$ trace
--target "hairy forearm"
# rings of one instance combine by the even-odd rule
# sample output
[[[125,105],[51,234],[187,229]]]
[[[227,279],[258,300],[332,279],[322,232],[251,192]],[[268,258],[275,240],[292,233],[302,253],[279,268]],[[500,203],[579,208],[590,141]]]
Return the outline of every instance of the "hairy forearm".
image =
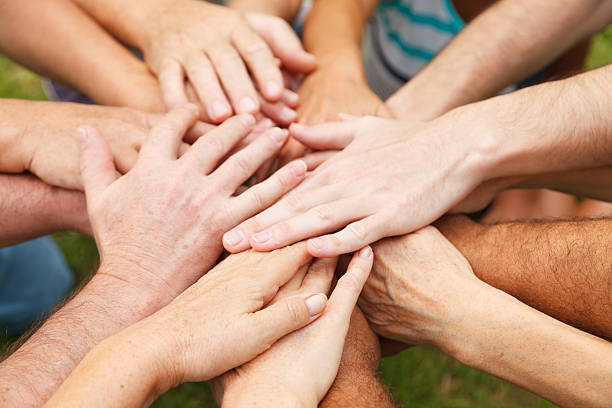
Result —
[[[267,14],[280,17],[290,22],[296,17],[302,3],[302,0],[230,0],[227,5],[235,10],[239,10],[243,12],[254,12]]]
[[[612,339],[612,279],[610,275],[612,261],[608,255],[612,249],[612,240],[609,233],[612,224],[612,220],[588,220],[583,221],[515,223],[484,226],[473,222],[461,216],[443,218],[437,225],[441,232],[466,256],[477,276],[489,284],[513,296],[532,307],[559,320],[607,339]]]
[[[420,73],[388,101],[397,117],[415,120],[427,120],[432,119],[454,108],[492,96],[508,86],[543,68],[580,41],[603,27],[608,22],[612,9],[609,2],[598,0],[566,0],[551,2],[534,2],[530,0],[504,0],[485,11],[471,23]]]
[[[102,266],[94,278],[71,300],[62,308],[48,319],[20,348],[0,364],[0,405],[7,407],[20,407],[39,406],[46,402],[93,346],[104,339],[147,316],[159,308],[160,299],[145,290],[136,290],[113,276],[113,270]]]
[[[35,71],[83,92],[98,103],[116,106],[128,106],[145,110],[164,110],[156,79],[148,70],[146,66],[92,20],[77,6],[69,0],[53,0],[42,2],[30,0],[16,2],[4,1],[0,3],[0,49],[7,55],[22,64]]]
[[[513,382],[564,407],[608,407],[612,396],[609,380],[612,375],[612,344],[566,325],[529,307],[504,293],[488,287],[473,295],[472,309],[448,329],[452,339],[443,343],[441,348],[466,364]]]
[[[0,215],[0,236],[0,247],[11,245],[61,230],[71,229],[83,231],[87,228],[88,222],[85,197],[81,192],[71,191],[49,186],[35,177],[27,175],[12,175],[0,174]]]

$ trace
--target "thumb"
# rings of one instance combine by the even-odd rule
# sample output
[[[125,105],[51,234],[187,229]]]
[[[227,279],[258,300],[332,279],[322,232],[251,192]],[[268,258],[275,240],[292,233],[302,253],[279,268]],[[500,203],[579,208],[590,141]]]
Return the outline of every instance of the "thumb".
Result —
[[[83,185],[88,202],[91,199],[95,200],[110,184],[116,180],[117,176],[112,154],[109,146],[96,129],[88,126],[78,128],[80,147],[80,167]]]
[[[325,294],[319,294],[307,293],[281,299],[268,307],[252,315],[252,328],[251,333],[260,333],[259,339],[255,340],[260,344],[254,345],[255,348],[263,351],[272,345],[279,339],[290,333],[303,327],[309,324],[318,318],[324,310],[327,302],[327,298]]]

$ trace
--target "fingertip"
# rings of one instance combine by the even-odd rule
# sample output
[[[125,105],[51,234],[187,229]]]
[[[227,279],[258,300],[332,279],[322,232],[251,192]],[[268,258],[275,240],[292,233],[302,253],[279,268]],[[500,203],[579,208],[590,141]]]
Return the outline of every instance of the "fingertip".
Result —
[[[363,259],[369,259],[372,257],[373,253],[371,247],[368,245],[360,250],[358,253],[359,257]]]
[[[254,115],[259,111],[260,107],[259,101],[258,101],[251,97],[247,96],[240,99],[238,103],[237,110],[238,113],[248,113]]]
[[[308,294],[304,301],[311,317],[318,317],[324,310],[326,306],[328,299],[326,295],[322,293],[316,294]]]
[[[245,127],[251,128],[255,126],[256,124],[256,120],[253,114],[249,113],[242,113],[237,116],[237,118]]]
[[[340,255],[335,252],[333,247],[330,243],[328,237],[324,236],[322,237],[312,238],[307,241],[307,247],[310,254],[314,257],[321,258],[325,258],[334,257]]]
[[[283,95],[283,87],[282,83],[277,80],[268,80],[262,87],[262,93],[266,100],[273,102],[277,102]]]
[[[305,161],[303,160],[295,160],[287,165],[288,168],[295,177],[299,179],[303,178],[307,172],[307,165]]]

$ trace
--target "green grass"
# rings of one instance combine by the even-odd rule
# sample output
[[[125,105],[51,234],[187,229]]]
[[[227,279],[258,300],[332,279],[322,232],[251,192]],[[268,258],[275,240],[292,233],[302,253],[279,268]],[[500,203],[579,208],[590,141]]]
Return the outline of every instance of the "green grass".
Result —
[[[391,388],[398,401],[405,407],[442,408],[484,407],[535,408],[554,407],[554,405],[504,381],[465,366],[455,360],[432,348],[413,348],[391,358],[382,359],[381,371],[386,382]],[[85,280],[95,269],[98,262],[95,244],[91,238],[75,233],[68,232],[55,234],[54,238],[64,252],[79,282]],[[39,100],[44,99],[39,77],[17,66],[0,56],[0,97],[18,98]],[[159,408],[183,407],[188,408],[216,406],[207,384],[184,384],[162,396],[153,406]],[[587,64],[587,68],[595,68],[612,61],[612,27],[595,38]],[[6,346],[11,340],[0,338],[0,349]]]

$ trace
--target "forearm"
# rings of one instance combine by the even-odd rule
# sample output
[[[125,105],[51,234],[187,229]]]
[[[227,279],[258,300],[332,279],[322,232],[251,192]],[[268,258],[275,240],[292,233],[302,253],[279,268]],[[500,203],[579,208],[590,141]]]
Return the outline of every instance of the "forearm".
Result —
[[[0,405],[8,407],[40,406],[47,400],[69,375],[89,350],[101,341],[149,315],[160,307],[160,299],[146,290],[137,290],[113,276],[114,270],[108,269],[102,266],[96,275],[83,289],[79,294],[46,321],[19,349],[0,364],[0,382],[4,391],[0,394]]]
[[[609,66],[560,81],[546,83],[519,91],[455,109],[432,123],[440,125],[439,131],[447,135],[448,142],[454,141],[468,147],[471,156],[466,163],[471,163],[483,181],[501,177],[518,176],[532,176],[538,174],[608,166],[612,160],[612,118],[610,114],[612,81],[610,77],[612,67]]]
[[[289,22],[293,21],[301,6],[303,0],[230,0],[227,5],[236,10],[244,12],[254,12],[267,14],[283,18],[284,19]]]
[[[82,232],[88,229],[88,220],[84,193],[66,190],[50,186],[32,176],[26,175],[10,175],[0,174],[0,212],[1,216],[0,223],[0,247],[11,245],[58,231],[70,229],[77,230]]]
[[[609,2],[598,0],[567,0],[552,2],[535,2],[528,0],[504,0],[489,8],[472,22],[422,71],[388,101],[397,117],[415,120],[430,120],[456,107],[487,98],[496,94],[506,87],[519,81],[543,68],[580,41],[603,27],[609,19],[611,10]]]
[[[309,14],[304,25],[304,32],[303,36],[305,48],[320,59],[324,59],[339,52],[350,52],[360,56],[360,48],[365,24],[369,17],[370,7],[365,7],[364,2],[349,0],[317,0]],[[367,3],[375,4],[378,2],[369,0]]]
[[[82,406],[93,407],[137,407],[150,406],[159,395],[166,391],[167,387],[157,380],[155,373],[160,369],[167,373],[171,372],[170,367],[162,367],[160,360],[160,354],[155,349],[156,339],[138,338],[132,328],[128,329],[99,343],[87,354],[45,406],[50,407]],[[99,397],[104,394],[104,398]]]
[[[612,339],[612,282],[609,272],[612,268],[612,261],[608,255],[612,247],[612,241],[609,236],[612,220],[595,220],[572,222],[515,223],[484,226],[470,221],[465,217],[444,217],[436,226],[463,254],[469,261],[476,275],[482,280],[546,314],[571,325],[608,339]]]
[[[324,408],[345,407],[350,406],[356,408],[395,408],[396,406],[384,384],[378,377],[375,372],[359,370],[355,370],[350,378],[337,378],[325,397],[318,406]]]
[[[25,0],[17,2],[4,1],[0,6],[0,47],[5,54],[33,70],[85,93],[97,103],[116,106],[128,106],[145,110],[164,110],[156,79],[140,61],[92,20],[78,7],[69,0],[55,0],[43,2],[32,0]]]
[[[467,365],[488,372],[517,384],[563,407],[607,407],[612,397],[612,391],[609,382],[612,377],[612,344],[568,326],[532,309],[506,294],[491,288],[486,288],[473,295],[472,309],[457,325],[447,329],[454,339],[443,345],[443,349]]]

